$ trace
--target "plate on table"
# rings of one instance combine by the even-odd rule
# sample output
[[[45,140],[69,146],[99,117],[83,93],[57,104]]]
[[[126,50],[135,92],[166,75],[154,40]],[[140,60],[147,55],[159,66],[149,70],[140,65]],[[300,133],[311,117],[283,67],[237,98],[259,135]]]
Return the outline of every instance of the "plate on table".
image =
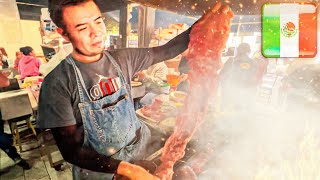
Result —
[[[144,115],[141,111],[141,109],[138,109],[136,112],[136,113],[141,121],[145,122],[146,124],[150,126],[154,129],[161,132],[162,133],[167,134],[172,132],[174,128],[176,120],[175,122],[175,119],[177,118],[172,117],[164,118],[163,120],[159,121],[153,119]]]
[[[146,115],[143,114],[142,109],[138,109],[137,111],[136,109],[136,114],[146,120],[151,123],[157,124],[160,122],[158,121],[157,121],[151,118],[146,116]]]
[[[172,91],[174,92],[170,92],[169,96],[170,100],[174,101],[175,102],[183,103],[187,95],[187,93],[180,91]]]

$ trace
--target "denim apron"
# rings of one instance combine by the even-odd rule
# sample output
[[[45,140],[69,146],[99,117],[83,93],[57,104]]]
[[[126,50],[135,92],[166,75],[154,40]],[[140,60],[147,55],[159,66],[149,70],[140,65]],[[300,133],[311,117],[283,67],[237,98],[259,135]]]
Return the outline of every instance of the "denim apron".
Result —
[[[83,78],[79,69],[70,55],[66,58],[67,62],[73,66],[76,76],[76,80],[80,97],[80,102],[78,105],[82,118],[84,130],[84,146],[89,146],[99,153],[117,159],[126,161],[143,159],[146,146],[150,139],[150,131],[146,125],[138,120],[134,110],[133,101],[130,91],[130,86],[126,81],[119,66],[111,55],[107,52],[105,52],[107,56],[116,70],[120,79],[122,85],[114,94],[106,96],[98,100],[93,101],[90,96],[85,85]],[[86,169],[82,169],[76,166],[73,166],[72,172],[74,180],[95,179],[102,179],[104,180],[113,178],[114,174],[94,172]],[[136,137],[136,132],[140,127],[140,137],[138,141],[134,140]]]

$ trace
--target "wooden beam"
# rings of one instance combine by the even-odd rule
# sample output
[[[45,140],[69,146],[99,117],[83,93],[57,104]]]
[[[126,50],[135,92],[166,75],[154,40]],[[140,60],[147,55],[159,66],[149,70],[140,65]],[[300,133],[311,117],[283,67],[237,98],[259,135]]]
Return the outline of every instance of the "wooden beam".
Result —
[[[154,30],[155,24],[155,9],[150,7],[147,7],[139,6],[138,15],[138,35],[139,39],[138,46],[141,47],[149,47],[150,39],[151,41],[151,34]]]
[[[120,41],[120,48],[126,48],[127,46],[127,37],[128,33],[127,30],[128,12],[127,14],[128,3],[125,3],[121,5],[120,10],[120,16],[119,25]],[[127,0],[123,0],[125,1]]]
[[[191,16],[201,16],[210,6],[211,8],[218,2],[223,2],[231,7],[235,15],[257,15],[261,14],[261,9],[264,3],[277,2],[283,2],[283,0],[243,0],[239,1],[231,0],[228,1],[214,0],[161,0],[129,0],[132,2],[151,7],[177,13],[182,15]],[[318,0],[301,0],[307,2],[311,2],[315,3],[319,7]],[[287,0],[284,2],[288,3],[299,2],[294,0]]]

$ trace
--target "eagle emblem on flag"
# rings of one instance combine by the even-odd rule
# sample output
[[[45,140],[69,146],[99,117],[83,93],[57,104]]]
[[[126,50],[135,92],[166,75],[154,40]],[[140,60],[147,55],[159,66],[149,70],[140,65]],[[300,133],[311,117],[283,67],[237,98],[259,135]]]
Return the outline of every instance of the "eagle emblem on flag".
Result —
[[[289,38],[295,36],[297,32],[297,29],[294,23],[292,22],[288,22],[284,24],[281,29],[281,32],[284,36]]]

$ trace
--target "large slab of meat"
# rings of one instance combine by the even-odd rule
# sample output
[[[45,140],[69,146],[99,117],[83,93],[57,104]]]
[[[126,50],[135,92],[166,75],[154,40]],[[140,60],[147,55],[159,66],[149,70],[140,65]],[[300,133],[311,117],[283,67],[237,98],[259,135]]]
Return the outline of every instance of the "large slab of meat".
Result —
[[[227,6],[223,6],[219,2],[214,8],[210,10],[195,23],[191,31],[187,57],[190,70],[188,74],[188,78],[190,82],[190,86],[189,93],[184,103],[185,104],[177,116],[177,121],[174,131],[165,144],[161,158],[162,163],[158,168],[155,175],[164,180],[172,179],[174,163],[185,155],[185,148],[187,144],[196,130],[201,124],[206,113],[209,99],[216,94],[218,84],[217,80],[218,76],[217,72],[220,68],[222,51],[225,47],[229,35],[230,27],[230,22],[233,15],[231,9]]]

